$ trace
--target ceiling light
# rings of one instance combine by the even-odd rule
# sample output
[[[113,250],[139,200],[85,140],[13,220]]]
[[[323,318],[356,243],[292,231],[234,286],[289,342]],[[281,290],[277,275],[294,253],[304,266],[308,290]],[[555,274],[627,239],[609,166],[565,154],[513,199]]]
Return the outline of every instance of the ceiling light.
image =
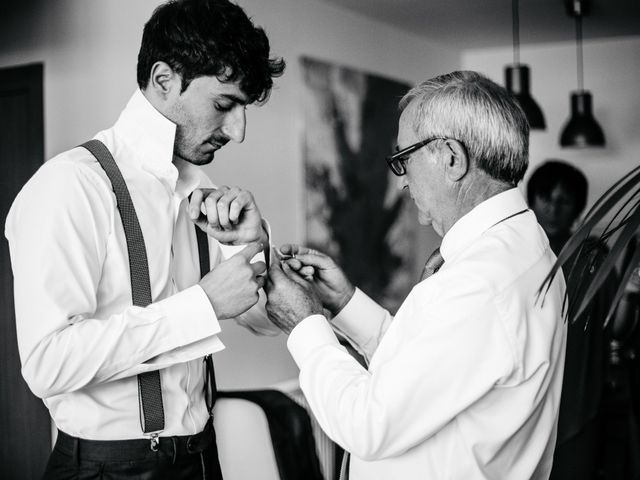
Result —
[[[601,147],[605,145],[604,133],[592,113],[592,94],[583,88],[583,80],[582,21],[582,17],[586,15],[587,0],[566,0],[568,14],[575,18],[576,32],[577,70],[578,89],[571,92],[570,104],[571,108],[571,116],[562,131],[560,141],[561,147]]]
[[[542,111],[530,93],[530,70],[528,66],[520,63],[519,54],[519,15],[518,0],[512,0],[513,51],[514,55],[514,64],[505,66],[505,82],[506,88],[515,98],[521,106],[532,129],[545,129],[546,125]]]

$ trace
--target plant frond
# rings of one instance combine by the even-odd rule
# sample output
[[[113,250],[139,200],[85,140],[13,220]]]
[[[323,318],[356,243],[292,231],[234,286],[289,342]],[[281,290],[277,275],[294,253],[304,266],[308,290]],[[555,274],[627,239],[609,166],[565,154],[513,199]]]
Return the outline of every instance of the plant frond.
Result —
[[[627,284],[640,260],[640,249],[636,249],[624,271],[620,280],[619,286],[614,296],[608,313],[604,322],[604,327],[606,327],[612,319],[617,307],[625,292]]]
[[[595,294],[613,270],[618,259],[625,253],[627,245],[631,240],[640,226],[640,209],[637,209],[629,218],[626,225],[611,248],[604,260],[590,280],[589,285],[574,316],[575,319],[579,318],[585,311],[589,303]],[[588,277],[590,272],[586,272]]]
[[[599,198],[585,216],[579,227],[565,244],[552,268],[543,281],[537,293],[538,297],[546,295],[555,277],[563,266],[571,267],[565,270],[568,285],[576,286],[571,290],[580,292],[577,299],[566,299],[563,303],[563,314],[568,309],[570,321],[574,321],[586,312],[588,304],[598,290],[611,275],[619,259],[627,250],[628,245],[640,228],[640,164],[622,177]],[[631,273],[625,270],[606,321],[611,318]],[[607,225],[597,240],[593,241],[592,232],[606,216],[610,216]],[[584,257],[591,258],[586,268],[578,259]],[[631,260],[637,263],[640,259],[637,251]],[[606,246],[615,238],[611,249]],[[606,252],[603,256],[598,252]]]

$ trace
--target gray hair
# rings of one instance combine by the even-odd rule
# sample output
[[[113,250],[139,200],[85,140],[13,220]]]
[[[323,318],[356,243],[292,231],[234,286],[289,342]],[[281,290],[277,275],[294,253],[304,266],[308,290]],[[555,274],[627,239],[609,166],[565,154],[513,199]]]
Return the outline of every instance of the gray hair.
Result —
[[[429,79],[410,90],[400,101],[399,106],[402,111],[415,102],[415,115],[413,127],[416,134],[423,137],[440,136],[458,140],[465,146],[471,162],[494,178],[515,186],[523,177],[528,165],[529,125],[523,111],[514,98],[503,88],[479,73],[471,71],[458,71]]]

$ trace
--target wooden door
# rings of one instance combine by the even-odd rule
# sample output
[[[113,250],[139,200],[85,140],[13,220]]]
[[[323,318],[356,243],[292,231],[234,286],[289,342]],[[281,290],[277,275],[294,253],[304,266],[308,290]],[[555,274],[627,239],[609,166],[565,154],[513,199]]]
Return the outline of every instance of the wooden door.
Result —
[[[7,241],[4,235],[4,224],[10,205],[20,189],[44,161],[43,107],[43,67],[42,63],[12,68],[0,68],[0,218],[1,222],[0,249],[0,479],[41,479],[51,447],[51,421],[43,402],[31,393],[20,373],[21,368],[16,339],[13,293],[13,281]]]

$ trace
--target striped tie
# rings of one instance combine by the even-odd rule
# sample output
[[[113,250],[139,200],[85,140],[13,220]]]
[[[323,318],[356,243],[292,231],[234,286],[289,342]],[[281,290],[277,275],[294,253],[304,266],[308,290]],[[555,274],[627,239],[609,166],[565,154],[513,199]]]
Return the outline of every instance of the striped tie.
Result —
[[[444,263],[444,260],[440,252],[440,247],[434,250],[427,260],[424,267],[420,280],[421,282],[435,273],[441,268]]]

